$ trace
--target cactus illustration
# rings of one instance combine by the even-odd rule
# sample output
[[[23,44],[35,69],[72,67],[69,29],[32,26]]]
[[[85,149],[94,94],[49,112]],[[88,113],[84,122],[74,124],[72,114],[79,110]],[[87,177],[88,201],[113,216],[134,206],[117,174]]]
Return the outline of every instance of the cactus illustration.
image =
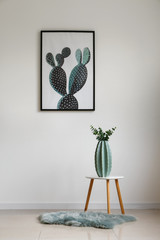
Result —
[[[66,75],[65,71],[61,68],[64,62],[64,58],[68,57],[69,56],[71,52],[69,48],[68,49],[67,47],[62,50],[62,54],[58,54],[56,55],[57,67],[55,64],[54,58],[52,54],[53,53],[47,53],[46,58],[47,63],[51,65],[53,68],[50,73],[49,76],[50,83],[54,90],[60,94],[60,95],[65,96],[67,94],[66,90],[66,86],[67,82]]]
[[[77,110],[78,108],[78,102],[74,95],[76,93],[83,87],[86,82],[88,73],[85,65],[90,61],[90,52],[88,47],[84,48],[83,53],[83,59],[82,57],[82,53],[80,49],[77,49],[75,55],[78,64],[73,68],[69,77],[69,84],[68,95],[66,89],[67,83],[67,79],[65,71],[61,68],[64,62],[64,58],[68,57],[71,53],[71,52],[70,48],[66,47],[62,50],[61,54],[57,54],[56,56],[57,66],[55,64],[54,58],[52,54],[53,53],[47,53],[46,58],[47,63],[51,65],[53,68],[50,73],[49,76],[49,80],[51,85],[54,90],[62,96],[57,105],[57,109],[62,110]]]

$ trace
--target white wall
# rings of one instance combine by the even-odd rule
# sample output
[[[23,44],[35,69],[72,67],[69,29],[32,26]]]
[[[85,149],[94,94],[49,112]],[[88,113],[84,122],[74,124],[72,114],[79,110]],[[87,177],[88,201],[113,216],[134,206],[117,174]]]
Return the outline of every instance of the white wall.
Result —
[[[159,146],[160,140],[160,110],[159,106],[160,96],[160,33],[159,29],[160,23],[160,0],[83,0],[79,1],[75,0],[0,0],[0,7],[0,138],[0,207],[6,207],[20,204],[24,204],[45,203],[67,203],[66,207],[76,207],[78,203],[84,204],[89,183],[85,176],[94,173],[94,151],[97,143],[89,128],[92,123],[96,127],[101,126],[105,129],[117,126],[117,130],[110,140],[113,157],[113,165],[112,174],[124,175],[125,179],[120,182],[123,199],[125,203],[146,204],[160,203],[160,150]],[[43,112],[39,111],[40,93],[40,30],[95,30],[96,36],[96,112]],[[91,203],[106,203],[105,183],[101,182],[97,182],[94,187]],[[111,203],[118,203],[114,186],[111,185]]]

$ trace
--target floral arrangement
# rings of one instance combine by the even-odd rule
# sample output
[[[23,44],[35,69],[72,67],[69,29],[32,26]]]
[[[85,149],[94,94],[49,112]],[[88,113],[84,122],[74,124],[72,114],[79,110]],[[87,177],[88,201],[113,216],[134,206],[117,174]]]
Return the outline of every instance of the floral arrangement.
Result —
[[[90,128],[94,136],[95,135],[96,135],[96,139],[99,141],[108,141],[110,136],[112,135],[116,128],[116,127],[113,128],[106,131],[103,131],[102,128],[98,127],[98,129],[94,128],[91,124]]]

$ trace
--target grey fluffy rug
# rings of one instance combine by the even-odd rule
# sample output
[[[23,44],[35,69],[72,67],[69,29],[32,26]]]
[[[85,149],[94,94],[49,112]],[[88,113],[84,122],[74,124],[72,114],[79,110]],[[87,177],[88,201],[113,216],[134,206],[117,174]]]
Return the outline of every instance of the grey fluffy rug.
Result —
[[[99,212],[82,212],[64,211],[60,211],[62,212],[43,213],[39,218],[40,222],[46,224],[60,224],[69,226],[84,227],[91,227],[107,229],[112,229],[115,225],[124,223],[125,222],[131,222],[136,220],[136,218],[132,216],[124,215],[116,215]]]

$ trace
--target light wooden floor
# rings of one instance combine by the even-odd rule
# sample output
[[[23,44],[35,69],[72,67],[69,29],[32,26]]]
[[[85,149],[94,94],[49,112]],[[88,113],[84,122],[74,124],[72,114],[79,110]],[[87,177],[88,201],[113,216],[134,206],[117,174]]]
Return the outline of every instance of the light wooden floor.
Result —
[[[99,229],[84,227],[83,228],[62,226],[40,224],[37,218],[41,213],[45,212],[49,212],[49,210],[0,210],[0,240],[160,240],[160,210],[126,210],[126,214],[134,215],[138,220],[135,222],[129,223],[125,223],[121,225],[116,226],[113,230],[109,230]],[[119,210],[113,210],[112,213],[119,213]]]

